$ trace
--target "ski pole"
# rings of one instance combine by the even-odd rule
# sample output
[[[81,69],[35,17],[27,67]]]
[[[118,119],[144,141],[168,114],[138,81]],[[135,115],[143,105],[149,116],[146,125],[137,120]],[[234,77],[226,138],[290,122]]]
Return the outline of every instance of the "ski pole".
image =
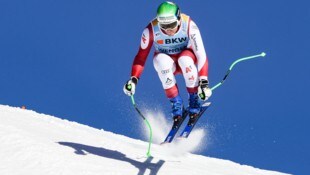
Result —
[[[261,54],[250,56],[238,59],[232,63],[229,69],[224,77],[221,82],[220,82],[210,89],[213,91],[214,90],[223,84],[227,78],[233,68],[237,63],[247,60],[260,57],[265,57],[266,55],[265,51],[264,53],[263,51]]]
[[[142,116],[142,118],[148,127],[149,129],[150,134],[149,137],[149,143],[147,153],[147,157],[151,157],[151,153],[150,153],[152,141],[152,129],[150,124],[146,118],[144,116],[138,108],[135,102],[134,97],[132,94],[131,97],[132,103],[134,107],[140,116],[141,118]]]

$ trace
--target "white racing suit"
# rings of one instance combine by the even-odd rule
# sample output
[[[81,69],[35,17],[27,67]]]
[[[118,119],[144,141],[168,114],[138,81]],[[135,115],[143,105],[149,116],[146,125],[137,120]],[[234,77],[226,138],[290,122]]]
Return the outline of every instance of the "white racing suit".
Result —
[[[208,79],[208,61],[199,29],[189,16],[181,13],[181,22],[178,31],[172,36],[166,35],[159,27],[157,19],[155,19],[151,22],[148,25],[144,30],[142,36],[139,50],[133,62],[131,76],[140,78],[149,53],[154,44],[155,50],[153,63],[160,79],[163,87],[168,98],[175,98],[179,93],[175,76],[177,74],[182,73],[186,84],[187,90],[190,93],[197,93],[198,81],[201,79]]]

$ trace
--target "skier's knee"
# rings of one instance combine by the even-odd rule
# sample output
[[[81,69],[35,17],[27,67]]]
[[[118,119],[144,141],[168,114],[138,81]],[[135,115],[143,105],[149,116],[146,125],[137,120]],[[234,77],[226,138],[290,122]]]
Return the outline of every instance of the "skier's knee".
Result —
[[[194,62],[192,58],[188,56],[181,56],[178,60],[178,62],[181,68],[184,69],[187,67],[194,66],[195,66]]]
[[[161,71],[173,69],[173,66],[174,62],[171,57],[166,54],[160,53],[158,54],[154,57],[153,62],[155,69],[157,72],[161,72]]]

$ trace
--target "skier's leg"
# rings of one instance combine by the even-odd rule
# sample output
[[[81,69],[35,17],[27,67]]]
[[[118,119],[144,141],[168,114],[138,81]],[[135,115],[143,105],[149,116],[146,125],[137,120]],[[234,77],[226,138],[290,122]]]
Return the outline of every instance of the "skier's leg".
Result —
[[[179,60],[178,58],[178,63],[182,71],[184,79],[186,84],[187,90],[190,93],[197,93],[198,89],[198,73],[197,68],[194,61],[196,60],[196,58],[192,51],[188,50],[184,50],[180,55]]]
[[[197,93],[198,89],[198,73],[197,68],[195,64],[196,58],[194,54],[191,50],[184,50],[180,55],[179,60],[178,58],[178,63],[182,71],[185,81],[188,93],[189,93],[189,113],[194,115],[199,113],[200,109],[200,105],[199,100]]]
[[[172,104],[172,113],[173,117],[178,116],[182,116],[183,106],[183,102],[179,94],[178,88],[176,84],[176,80],[174,74],[175,69],[176,71],[176,65],[174,61],[169,55],[161,53],[158,54],[154,56],[153,62],[155,69],[156,70],[161,81],[167,97],[170,101]]]
[[[176,80],[174,74],[173,74],[176,69],[176,65],[174,61],[169,55],[161,53],[160,53],[156,55],[155,56],[153,60],[154,67],[157,72],[159,77],[161,81],[167,97],[169,98],[173,98],[177,96],[179,92],[176,84]]]

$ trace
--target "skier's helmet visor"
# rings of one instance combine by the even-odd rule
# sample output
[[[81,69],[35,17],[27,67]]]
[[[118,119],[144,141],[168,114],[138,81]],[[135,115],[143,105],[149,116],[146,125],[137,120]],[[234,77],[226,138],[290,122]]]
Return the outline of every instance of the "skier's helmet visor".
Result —
[[[178,21],[173,22],[168,24],[159,23],[160,27],[161,28],[165,30],[170,29],[175,29],[178,25]]]

